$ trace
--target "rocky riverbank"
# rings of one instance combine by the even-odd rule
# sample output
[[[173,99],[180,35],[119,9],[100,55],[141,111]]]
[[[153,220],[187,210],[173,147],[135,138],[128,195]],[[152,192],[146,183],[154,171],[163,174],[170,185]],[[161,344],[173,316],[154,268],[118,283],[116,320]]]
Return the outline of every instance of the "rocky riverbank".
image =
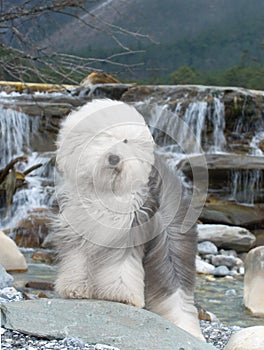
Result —
[[[216,225],[198,225],[199,238],[197,262],[197,272],[206,276],[198,290],[204,290],[211,287],[215,284],[215,288],[209,299],[215,298],[215,302],[220,303],[217,298],[217,294],[225,293],[222,303],[226,304],[228,299],[233,297],[237,299],[242,291],[238,291],[235,285],[236,280],[239,276],[243,277],[244,271],[244,260],[246,253],[239,253],[232,249],[228,249],[228,244],[235,245],[239,252],[249,250],[254,243],[255,238],[247,229]],[[81,337],[76,338],[71,332],[63,339],[46,340],[41,332],[37,336],[30,323],[27,329],[19,328],[20,332],[15,328],[12,330],[3,329],[2,343],[3,349],[14,348],[17,346],[27,349],[35,348],[46,349],[52,348],[56,349],[64,349],[67,344],[72,344],[72,349],[101,349],[92,344]],[[0,290],[0,302],[7,302],[29,300],[44,300],[41,298],[50,298],[55,301],[58,296],[50,294],[45,288],[52,288],[52,279],[47,279],[46,271],[43,279],[39,280],[37,270],[34,270],[34,274],[30,273],[29,280],[22,278],[21,274],[13,274],[15,280],[4,272],[0,278],[1,286],[6,285],[7,288]],[[201,318],[200,322],[203,333],[208,343],[213,345],[220,350],[224,349],[231,335],[241,329],[234,320],[232,325],[223,323],[217,318],[222,319],[215,308],[213,312],[202,293],[199,298],[202,302],[202,307],[199,313]],[[44,249],[39,250],[35,249],[30,249],[26,250],[22,249],[22,252],[27,256],[28,268],[32,269],[32,264],[41,269],[43,264],[51,264],[53,260],[52,255],[52,251]],[[229,284],[221,290],[221,278],[230,278]],[[29,319],[33,324],[37,322],[29,311]],[[99,332],[99,338],[93,341],[102,343]],[[14,284],[20,292],[11,287]],[[228,312],[231,316],[232,312],[229,308]],[[40,313],[43,317],[44,308]],[[77,315],[78,323],[81,319]],[[116,323],[115,319],[110,322]],[[57,335],[60,332],[57,328]],[[225,249],[221,248],[224,244]],[[227,283],[223,280],[222,284]],[[44,328],[40,325],[40,329]],[[32,335],[25,335],[28,333]]]

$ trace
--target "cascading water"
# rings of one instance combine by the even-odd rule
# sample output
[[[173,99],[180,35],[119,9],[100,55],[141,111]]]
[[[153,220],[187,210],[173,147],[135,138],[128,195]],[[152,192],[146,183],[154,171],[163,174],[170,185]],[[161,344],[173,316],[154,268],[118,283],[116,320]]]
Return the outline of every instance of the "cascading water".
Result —
[[[263,194],[261,189],[261,185],[263,182],[263,175],[261,170],[255,169],[254,170],[250,169],[251,170],[235,171],[231,171],[231,185],[232,183],[231,190],[231,194],[230,199],[234,199],[238,203],[252,205],[259,200],[259,198],[263,199]]]
[[[213,153],[219,152],[221,153],[225,152],[226,140],[224,135],[225,123],[224,105],[218,97],[213,98],[213,105],[205,101],[199,101],[191,102],[185,107],[180,101],[172,112],[167,105],[160,105],[156,104],[151,106],[151,109],[147,111],[146,105],[135,105],[143,114],[149,115],[147,122],[150,126],[154,138],[156,142],[160,146],[160,152],[165,154],[166,158],[170,158],[170,164],[174,158],[174,162],[173,166],[177,165],[179,159],[186,155],[198,154],[202,152]],[[209,128],[211,133],[208,133]],[[208,136],[210,134],[210,139]]]
[[[221,102],[219,98],[214,98],[214,104],[213,113],[209,116],[209,120],[211,120],[213,125],[213,143],[210,148],[208,152],[214,153],[218,153],[218,152],[222,153],[225,149],[226,143],[226,139],[224,134],[225,126],[225,107],[223,102]]]
[[[259,156],[263,156],[264,142],[264,131],[258,131],[253,137],[250,143],[251,150],[251,154],[254,155]],[[263,145],[263,147],[260,146]]]
[[[246,170],[240,171],[235,170],[231,171],[230,181],[232,184],[231,195],[230,199],[234,199],[238,203],[252,205],[256,202],[263,201],[264,195],[261,184],[263,184],[263,172],[258,169],[250,169]],[[257,131],[253,137],[249,144],[249,155],[263,157],[263,152],[260,146],[264,139],[264,131]],[[240,121],[239,126],[241,132],[241,123]]]
[[[26,162],[19,162],[15,165],[16,171],[22,173],[36,164],[41,164],[43,165],[26,176],[26,186],[17,190],[13,197],[12,205],[9,207],[3,206],[0,210],[0,229],[12,228],[33,209],[40,208],[48,208],[54,193],[52,182],[53,182],[53,167],[51,164],[51,154],[32,152],[30,141],[32,136],[37,134],[41,119],[40,117],[30,117],[26,114],[9,109],[4,108],[0,106],[0,132],[1,152],[0,169],[2,169],[13,159],[24,154],[27,158]]]
[[[2,168],[13,158],[20,155],[28,152],[30,132],[30,126],[29,119],[27,115],[10,109],[5,109],[0,106],[0,116],[1,114],[0,123],[0,129],[1,151],[0,168]]]
[[[205,101],[190,102],[186,109],[180,101],[172,112],[167,106],[154,105],[150,111],[150,117],[148,122],[153,131],[153,135],[157,143],[163,147],[168,151],[170,146],[174,151],[178,145],[178,149],[182,153],[192,154],[201,152],[201,146],[205,152],[224,152],[226,143],[224,134],[225,122],[224,105],[219,98],[215,97],[212,105]],[[212,134],[211,139],[208,139],[208,130],[210,127],[213,131],[210,133]]]
[[[151,106],[150,111],[146,105],[146,101],[137,105],[137,108],[144,114],[148,115],[147,122],[151,127],[154,139],[160,146],[159,152],[165,157],[172,168],[175,169],[183,158],[187,158],[193,155],[201,153],[210,154],[227,154],[227,142],[224,131],[226,126],[225,115],[225,106],[220,97],[191,101],[186,107],[186,102],[182,101],[178,102],[172,111],[168,104],[162,105],[152,104],[148,100],[147,105]],[[229,199],[241,204],[252,205],[258,198],[262,196],[261,187],[263,181],[262,170],[253,169],[251,170],[230,170],[229,187]],[[263,152],[259,147],[260,140],[264,140],[264,131],[258,131],[253,138],[249,146],[249,155],[255,155],[262,156]],[[242,116],[237,121],[234,127],[234,131],[239,137],[243,137],[243,132],[247,132],[250,127]],[[261,126],[259,124],[256,128]]]

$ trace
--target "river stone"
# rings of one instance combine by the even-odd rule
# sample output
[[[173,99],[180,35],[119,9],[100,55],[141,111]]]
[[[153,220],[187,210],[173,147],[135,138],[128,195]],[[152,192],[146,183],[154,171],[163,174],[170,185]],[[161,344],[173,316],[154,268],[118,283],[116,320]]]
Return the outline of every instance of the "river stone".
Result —
[[[41,247],[41,246],[49,232],[49,224],[50,220],[46,209],[42,210],[31,211],[26,218],[21,219],[15,228],[13,229],[14,239],[17,245],[21,247],[33,248],[37,248]]]
[[[243,329],[238,332],[233,334],[230,339],[224,350],[263,350],[264,348],[264,326],[253,326],[255,327],[250,327]]]
[[[244,289],[244,303],[249,312],[255,316],[264,317],[264,264],[264,245],[253,249],[249,252],[246,258],[245,263]]]
[[[211,203],[210,202],[205,205],[200,216],[200,220],[205,223],[210,224],[219,224],[239,226],[248,227],[254,227],[258,228],[263,226],[264,218],[264,203],[257,203],[253,206],[248,206],[235,203],[236,202],[221,200],[217,199]]]
[[[215,268],[214,265],[211,264],[198,258],[196,258],[196,272],[199,274],[212,274]]]
[[[21,252],[19,250],[14,241],[1,231],[0,232],[0,262],[7,271],[18,271],[22,272],[27,270],[27,264],[25,258]]]
[[[228,250],[220,249],[219,252],[221,255],[227,256],[238,257],[238,255],[236,251],[234,250]]]
[[[226,266],[230,268],[241,265],[243,265],[243,263],[241,259],[233,257],[234,256],[216,255],[211,257],[211,263],[216,266],[218,266],[222,265]]]
[[[215,244],[209,241],[204,241],[200,243],[198,243],[197,248],[198,253],[203,255],[210,254],[217,254],[218,250]]]
[[[121,349],[132,350],[149,350],[158,349],[169,350],[173,349],[196,350],[204,350],[215,349],[214,347],[199,340],[183,330],[177,327],[172,323],[155,314],[145,310],[119,303],[106,301],[90,300],[73,300],[53,299],[51,300],[41,299],[12,303],[8,303],[0,305],[2,316],[2,326],[16,331],[41,337],[62,339],[66,337],[77,337],[88,343],[101,343],[115,346]]]
[[[6,272],[5,268],[0,264],[0,289],[1,289],[12,286],[14,280],[12,276]]]
[[[214,276],[219,277],[224,277],[228,275],[230,275],[230,271],[226,266],[222,265],[218,266],[217,266],[212,273]]]
[[[246,229],[241,227],[224,225],[210,224],[197,224],[198,234],[198,242],[208,241],[212,241],[218,248],[230,249],[234,249],[239,252],[248,251],[254,243],[256,239],[252,233]]]

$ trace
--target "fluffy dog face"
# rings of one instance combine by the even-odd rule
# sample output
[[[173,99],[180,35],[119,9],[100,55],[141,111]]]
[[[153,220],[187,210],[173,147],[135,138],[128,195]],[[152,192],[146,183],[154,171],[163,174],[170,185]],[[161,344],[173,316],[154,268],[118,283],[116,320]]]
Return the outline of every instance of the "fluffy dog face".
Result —
[[[131,123],[119,126],[115,126],[96,135],[83,150],[78,168],[80,168],[79,177],[88,181],[91,187],[100,195],[106,196],[110,195],[117,196],[123,196],[132,195],[146,185],[153,161],[153,143],[145,126]]]
[[[154,160],[154,142],[147,126],[142,116],[132,107],[116,101],[98,100],[86,105],[70,115],[65,121],[59,139],[58,144],[57,167],[63,174],[65,183],[74,184],[76,193],[82,199],[99,199],[107,206],[122,207],[122,211],[135,210],[140,204],[136,197],[142,202],[144,198],[142,194],[147,185],[148,179]]]

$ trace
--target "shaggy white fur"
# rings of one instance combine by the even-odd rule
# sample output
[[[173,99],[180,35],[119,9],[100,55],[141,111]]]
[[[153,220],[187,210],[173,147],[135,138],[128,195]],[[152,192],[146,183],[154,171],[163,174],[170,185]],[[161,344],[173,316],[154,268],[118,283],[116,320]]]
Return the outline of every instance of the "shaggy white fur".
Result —
[[[97,100],[87,104],[71,114],[63,123],[58,139],[57,167],[60,175],[57,186],[60,214],[54,222],[54,241],[58,251],[59,267],[56,289],[63,297],[74,298],[92,298],[118,301],[141,307],[145,307],[171,320],[191,333],[201,338],[196,309],[193,305],[193,297],[195,268],[196,230],[191,226],[188,232],[183,231],[181,224],[185,218],[189,203],[180,182],[176,176],[170,173],[165,164],[155,154],[155,145],[150,132],[142,116],[132,107],[120,102],[108,100]]]

